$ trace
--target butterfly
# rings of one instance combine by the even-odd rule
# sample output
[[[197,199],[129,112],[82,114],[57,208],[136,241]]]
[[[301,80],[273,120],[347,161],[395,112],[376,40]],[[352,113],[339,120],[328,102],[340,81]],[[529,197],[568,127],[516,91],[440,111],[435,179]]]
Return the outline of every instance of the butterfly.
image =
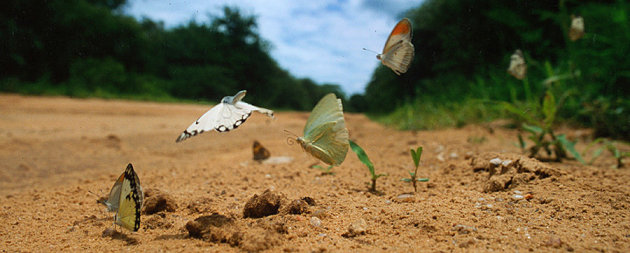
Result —
[[[132,164],[129,163],[126,169],[115,182],[110,192],[108,199],[103,202],[109,212],[116,212],[114,219],[114,223],[124,228],[134,231],[134,232],[138,230],[140,226],[140,214],[144,197],[144,194],[138,177],[133,168]]]
[[[581,16],[577,16],[571,15],[572,20],[571,22],[571,26],[569,32],[569,37],[571,41],[575,41],[583,37],[584,33],[584,21],[582,17]]]
[[[340,165],[345,159],[349,146],[348,140],[349,136],[348,131],[345,125],[342,102],[332,92],[323,97],[315,106],[310,115],[304,128],[304,137],[298,137],[296,140],[304,150],[316,158],[330,165]]]
[[[383,53],[376,56],[383,64],[391,69],[398,75],[400,75],[408,70],[410,64],[414,56],[414,47],[411,42],[412,36],[412,25],[408,18],[403,18],[394,28],[388,38],[383,49]]]
[[[253,159],[257,161],[262,161],[268,159],[270,156],[270,152],[265,148],[257,141],[254,141],[253,146]]]
[[[220,103],[213,107],[194,122],[176,139],[176,143],[196,135],[208,131],[215,130],[219,132],[226,132],[237,128],[245,122],[251,115],[254,110],[273,118],[273,111],[267,109],[254,106],[245,102],[241,101],[246,94],[246,90],[242,90],[233,96],[227,96],[222,99]]]
[[[523,54],[520,49],[517,49],[514,53],[513,55],[512,53],[510,64],[508,70],[507,70],[509,74],[520,80],[524,79],[526,75],[527,71],[527,66],[524,59]]]

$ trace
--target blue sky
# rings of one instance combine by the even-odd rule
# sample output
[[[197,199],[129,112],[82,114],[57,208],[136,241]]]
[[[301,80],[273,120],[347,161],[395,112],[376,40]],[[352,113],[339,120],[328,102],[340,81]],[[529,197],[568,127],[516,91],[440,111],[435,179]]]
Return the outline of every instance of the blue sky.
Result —
[[[257,17],[259,34],[272,44],[271,54],[282,67],[298,78],[309,78],[321,84],[328,83],[340,85],[347,94],[362,93],[374,70],[380,62],[376,59],[374,53],[362,50],[366,48],[380,52],[388,35],[405,10],[419,6],[422,0],[338,0],[279,0],[275,1],[237,0],[129,0],[124,12],[138,18],[147,17],[153,20],[164,22],[167,28],[185,24],[192,20],[199,22],[209,22],[209,15],[220,16],[224,5],[238,7],[244,15],[253,15]]]

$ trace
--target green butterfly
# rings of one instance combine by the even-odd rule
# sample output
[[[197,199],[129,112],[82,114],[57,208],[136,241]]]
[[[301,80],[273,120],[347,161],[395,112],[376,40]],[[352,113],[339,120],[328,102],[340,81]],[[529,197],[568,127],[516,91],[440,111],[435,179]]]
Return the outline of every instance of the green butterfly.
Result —
[[[349,146],[348,140],[349,136],[348,131],[345,125],[342,102],[332,92],[323,97],[314,108],[311,113],[304,128],[304,137],[298,137],[296,140],[304,150],[316,158],[330,165],[340,165],[345,159]]]

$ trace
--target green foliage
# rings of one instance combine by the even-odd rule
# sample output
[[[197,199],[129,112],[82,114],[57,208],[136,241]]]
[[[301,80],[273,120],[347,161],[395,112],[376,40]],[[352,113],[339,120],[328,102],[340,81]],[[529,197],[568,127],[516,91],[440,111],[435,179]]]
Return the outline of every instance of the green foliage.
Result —
[[[371,184],[370,191],[375,192],[376,192],[376,180],[381,177],[387,175],[385,174],[376,174],[375,169],[372,163],[368,157],[365,151],[357,144],[351,140],[349,140],[349,143],[352,150],[357,156],[360,161],[368,167],[371,177]]]
[[[412,149],[410,151],[411,156],[413,160],[415,167],[415,168],[414,172],[409,171],[410,177],[408,178],[402,178],[401,180],[405,182],[411,182],[414,188],[414,192],[417,192],[417,183],[415,182],[426,182],[430,180],[427,178],[417,178],[417,172],[419,165],[423,149],[422,147],[418,147],[416,150]]]
[[[78,96],[127,97],[216,101],[243,89],[248,90],[248,102],[267,107],[310,110],[323,94],[334,91],[341,99],[345,97],[338,85],[319,85],[308,79],[297,79],[278,66],[268,53],[269,44],[258,35],[256,17],[242,15],[239,9],[224,7],[222,15],[209,17],[207,24],[193,22],[166,30],[163,24],[146,19],[139,21],[121,14],[120,10],[126,0],[53,0],[49,1],[21,0],[8,0],[0,11],[0,47],[6,50],[0,57],[0,91]]]
[[[608,139],[604,138],[597,138],[589,144],[582,154],[584,156],[586,156],[588,151],[590,151],[595,145],[601,145],[594,150],[588,163],[588,164],[592,164],[602,153],[604,149],[608,150],[615,159],[617,163],[611,167],[616,168],[621,168],[624,166],[623,161],[624,158],[630,158],[630,152],[626,151],[627,152],[620,151],[617,146],[617,143]]]
[[[504,116],[505,106],[479,106],[497,102],[508,102],[515,105],[513,115],[522,113],[524,108],[535,109],[555,117],[547,117],[548,122],[566,122],[595,128],[597,135],[630,139],[630,91],[627,87],[630,82],[630,43],[630,3],[626,1],[519,1],[504,1],[428,0],[418,7],[404,14],[414,23],[413,40],[416,55],[408,72],[399,77],[386,67],[379,66],[374,72],[365,92],[366,109],[380,121],[392,124],[405,129],[420,129],[459,125],[479,121],[476,110],[485,116],[481,120],[489,120]],[[513,51],[520,48],[524,52],[529,76],[520,82],[505,73]],[[580,15],[584,18],[586,35],[575,43],[567,38],[571,14]],[[554,92],[556,101],[548,102],[563,105],[556,107],[546,107],[541,103],[548,89]],[[519,117],[519,124],[529,121]],[[459,114],[462,109],[469,112]],[[413,115],[420,120],[406,116]]]

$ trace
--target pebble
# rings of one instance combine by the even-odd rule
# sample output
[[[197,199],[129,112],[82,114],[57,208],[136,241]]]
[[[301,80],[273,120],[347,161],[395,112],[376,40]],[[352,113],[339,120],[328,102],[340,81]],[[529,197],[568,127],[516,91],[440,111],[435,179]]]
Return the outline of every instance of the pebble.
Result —
[[[518,200],[516,201],[524,199],[524,196],[517,194],[513,195],[512,198],[514,200]]]
[[[510,160],[505,160],[501,163],[503,166],[507,166],[506,167],[512,163],[512,161]]]
[[[450,156],[449,154],[450,158],[454,158],[453,159],[458,157],[457,153],[453,152],[451,154],[450,152]]]
[[[452,230],[455,231],[456,231],[460,234],[467,234],[472,232],[476,232],[477,230],[477,228],[476,227],[459,224],[455,226],[454,226]]]
[[[266,174],[265,177],[268,178],[272,178],[272,177],[270,174]]]
[[[367,223],[364,219],[360,218],[362,219],[357,220],[349,225],[348,230],[347,232],[342,235],[345,237],[354,237],[358,235],[362,235],[366,233],[367,229]]]
[[[397,196],[397,200],[401,202],[414,202],[414,196],[411,194],[402,194]]]
[[[310,221],[311,225],[312,225],[316,227],[321,227],[321,221],[318,217],[312,216],[314,217],[311,217]]]
[[[517,190],[512,191],[516,194],[522,195],[522,192]]]
[[[496,166],[500,165],[502,161],[500,160],[502,159],[496,158],[492,159],[489,162],[494,165]]]
[[[321,233],[317,235],[320,237],[324,237],[328,235],[325,233]]]

